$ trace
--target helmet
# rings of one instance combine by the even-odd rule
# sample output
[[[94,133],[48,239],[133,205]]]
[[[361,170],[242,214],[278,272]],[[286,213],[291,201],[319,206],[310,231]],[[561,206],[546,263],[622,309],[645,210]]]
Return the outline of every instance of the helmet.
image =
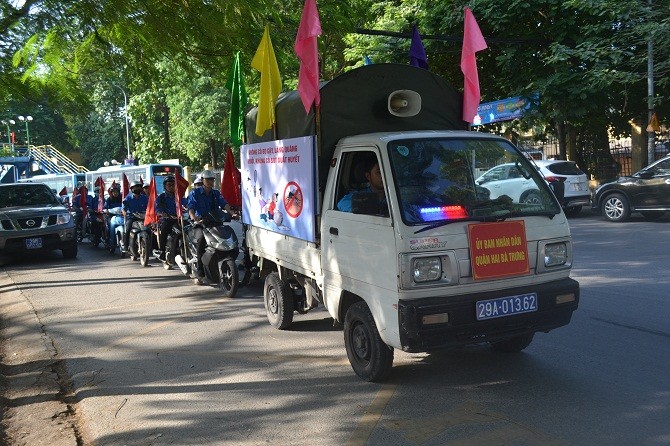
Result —
[[[174,183],[175,181],[175,177],[171,175],[169,175],[164,178],[163,183],[164,187],[166,184],[167,183],[171,182]]]
[[[130,189],[132,189],[136,187],[140,187],[140,189],[143,185],[144,184],[140,181],[136,180],[132,182],[130,186]]]
[[[193,183],[193,186],[198,186],[196,185],[201,184],[203,183],[202,178],[199,174],[195,179]]]
[[[202,172],[201,177],[203,180],[206,179],[214,179],[215,177],[214,173],[210,170],[206,170]]]
[[[111,185],[109,189],[110,194],[112,190],[115,190],[120,191],[121,189],[120,185],[115,183],[116,184]]]

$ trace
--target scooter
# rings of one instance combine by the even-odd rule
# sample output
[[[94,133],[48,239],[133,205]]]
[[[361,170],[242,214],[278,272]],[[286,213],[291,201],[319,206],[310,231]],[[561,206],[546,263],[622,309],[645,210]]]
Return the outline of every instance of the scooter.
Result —
[[[89,209],[89,213],[88,220],[90,229],[90,233],[89,237],[93,246],[98,247],[102,240],[106,248],[107,242],[107,227],[103,213],[93,209]]]
[[[108,248],[110,253],[113,254],[115,253],[116,249],[122,246],[124,238],[124,224],[115,227],[113,237],[115,242],[110,246]],[[109,220],[115,217],[121,217],[123,220],[123,213],[121,207],[116,207],[105,211]],[[125,258],[125,253],[121,250],[121,258]]]
[[[145,213],[133,213],[132,215],[133,221],[131,226],[128,250],[131,260],[140,260],[141,265],[144,267],[148,266],[149,259],[152,251],[152,238],[153,238],[151,226],[145,226],[144,223]]]
[[[184,242],[184,231],[188,232],[191,226],[187,215],[183,213],[182,218],[181,225],[178,223],[173,225],[170,233],[167,238],[166,247],[166,259],[164,263],[164,268],[168,270],[175,266],[179,267],[183,274],[190,275],[191,271],[190,265],[187,261],[188,255],[186,251],[187,247]],[[177,216],[171,216],[166,218],[177,219]]]
[[[203,217],[202,221],[194,224],[193,228],[198,226],[203,229],[206,245],[201,261],[205,277],[212,283],[216,283],[222,291],[225,297],[235,297],[239,284],[239,274],[236,262],[239,252],[239,245],[237,237],[233,229],[225,223],[232,221],[230,214],[219,211],[213,211]],[[193,236],[194,230],[188,230],[187,237],[192,255],[192,264],[195,264],[196,241]]]

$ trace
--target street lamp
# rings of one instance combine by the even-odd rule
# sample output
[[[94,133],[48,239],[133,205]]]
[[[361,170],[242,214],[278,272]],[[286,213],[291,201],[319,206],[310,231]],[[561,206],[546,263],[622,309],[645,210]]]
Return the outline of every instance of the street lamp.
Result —
[[[29,128],[28,123],[33,121],[31,120],[33,120],[32,116],[25,116],[27,117],[22,116],[18,116],[18,119],[23,122],[25,121],[26,133],[27,145],[28,149],[30,145]]]
[[[127,154],[127,159],[131,159],[130,148],[129,130],[128,115],[128,109],[127,96],[125,91],[120,86],[113,84],[116,88],[118,88],[122,91],[124,98],[124,106],[125,122],[126,132]]]
[[[11,149],[13,149],[12,145],[11,136],[11,130],[9,126],[10,124],[13,125],[17,123],[14,120],[10,119],[8,120],[1,120],[2,124],[6,125],[7,129],[7,131],[8,143]]]

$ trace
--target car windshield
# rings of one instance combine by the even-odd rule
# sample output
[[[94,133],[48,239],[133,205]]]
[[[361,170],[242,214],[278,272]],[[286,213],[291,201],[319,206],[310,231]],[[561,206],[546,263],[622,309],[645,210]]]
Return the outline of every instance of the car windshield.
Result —
[[[55,195],[47,186],[41,185],[9,185],[0,187],[0,208],[28,206],[49,206],[47,205],[57,206],[61,204]]]
[[[552,217],[560,212],[560,208],[541,175],[510,143],[502,139],[468,138],[431,138],[396,140],[389,143],[388,148],[400,208],[404,222],[409,225],[432,223],[444,224],[453,221],[473,220],[478,221],[489,221],[519,216],[544,215]]]

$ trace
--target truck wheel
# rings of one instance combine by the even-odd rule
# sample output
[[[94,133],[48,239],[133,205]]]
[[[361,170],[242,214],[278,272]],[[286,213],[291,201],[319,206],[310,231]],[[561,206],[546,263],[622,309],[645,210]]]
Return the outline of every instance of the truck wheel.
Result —
[[[394,355],[393,349],[388,346],[382,341],[370,310],[366,303],[361,301],[354,304],[347,311],[344,324],[344,336],[346,352],[353,370],[359,377],[367,381],[374,382],[383,380],[391,371]]]
[[[615,193],[606,197],[602,204],[602,213],[605,217],[607,219],[613,222],[621,222],[625,221],[629,218],[631,211],[627,199],[622,194]]]
[[[269,321],[272,326],[278,329],[285,329],[291,325],[293,318],[294,307],[292,299],[293,295],[289,286],[285,281],[280,280],[278,272],[273,272],[266,277],[264,289],[264,302],[267,316]]]
[[[534,332],[529,334],[521,335],[498,341],[492,342],[491,344],[494,350],[502,352],[511,353],[519,352],[523,350],[530,345],[534,336]]]
[[[239,276],[236,263],[233,259],[226,259],[221,264],[219,274],[219,286],[223,293],[223,297],[234,297],[237,291],[239,283]]]

